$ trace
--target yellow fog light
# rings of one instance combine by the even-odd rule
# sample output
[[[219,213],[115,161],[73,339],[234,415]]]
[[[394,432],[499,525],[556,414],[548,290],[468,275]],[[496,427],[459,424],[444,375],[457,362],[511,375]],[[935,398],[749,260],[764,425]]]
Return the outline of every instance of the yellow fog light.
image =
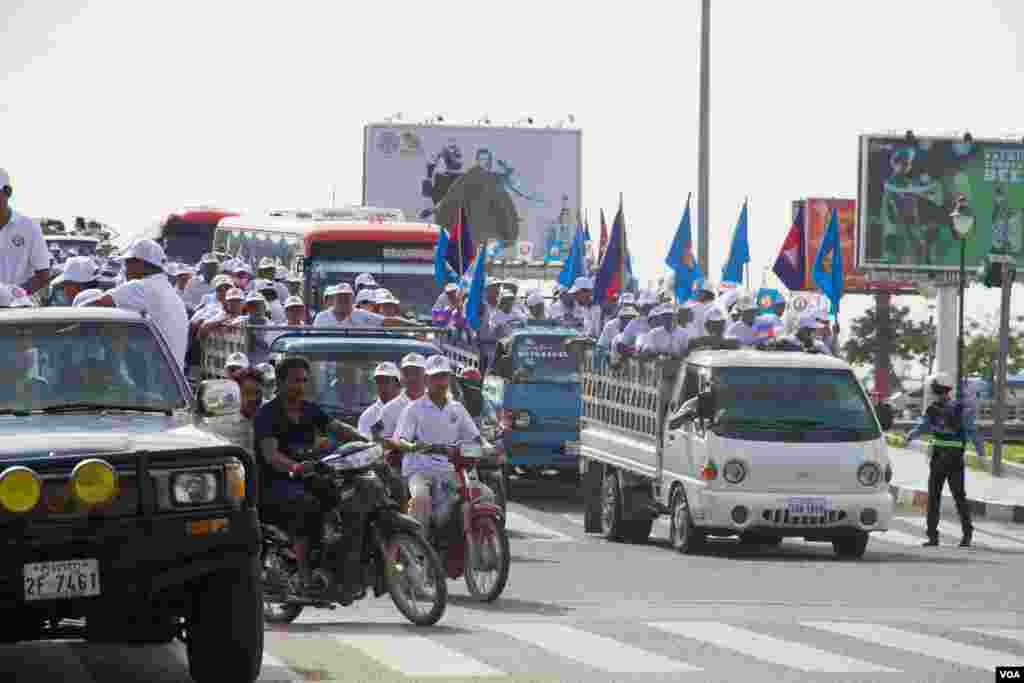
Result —
[[[98,459],[88,459],[81,462],[72,470],[70,482],[73,496],[82,503],[90,506],[103,504],[113,499],[117,492],[118,484],[117,473],[109,463]]]
[[[41,497],[42,489],[41,481],[35,472],[26,467],[20,466],[12,466],[0,473],[0,503],[6,510],[16,513],[26,513],[35,507]]]
[[[240,503],[245,500],[246,488],[245,470],[243,465],[239,462],[230,462],[225,465],[225,474],[226,490],[228,499],[233,502]]]

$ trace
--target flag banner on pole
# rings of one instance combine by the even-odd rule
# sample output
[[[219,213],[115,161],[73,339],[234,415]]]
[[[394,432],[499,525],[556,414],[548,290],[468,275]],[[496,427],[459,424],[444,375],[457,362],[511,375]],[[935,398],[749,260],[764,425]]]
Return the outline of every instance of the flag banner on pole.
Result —
[[[569,255],[563,264],[563,266],[558,278],[559,284],[566,288],[570,288],[577,278],[585,275],[586,271],[584,251],[585,247],[584,234],[582,226],[578,226],[572,243]]]
[[[595,279],[594,292],[594,298],[596,303],[603,305],[626,289],[628,276],[627,261],[628,250],[623,211],[620,201],[620,206],[614,220],[606,251],[602,260]]]
[[[598,253],[598,263],[602,262],[608,243],[608,231],[605,216],[602,208],[600,211],[600,237]]]
[[[722,280],[731,282],[744,283],[743,266],[750,262],[748,235],[748,206],[745,200],[734,234],[728,258],[722,272]]]
[[[804,208],[802,203],[798,209],[797,215],[781,247],[780,251],[773,267],[774,274],[782,281],[786,288],[792,291],[798,291],[803,289],[805,280],[804,237]]]
[[[455,225],[451,227],[446,254],[446,260],[455,272],[460,276],[466,272],[475,252],[468,221],[466,218],[464,210],[460,209],[457,216]]]
[[[694,283],[700,280],[703,276],[694,256],[690,212],[690,196],[688,196],[683,216],[681,220],[665,261],[666,265],[673,270],[675,277],[674,287],[677,302],[682,303],[686,301],[692,296]]]
[[[843,268],[842,251],[839,233],[837,210],[833,208],[829,224],[815,259],[813,270],[813,277],[816,284],[829,300],[831,307],[830,313],[837,317],[839,313],[840,301],[843,295]]]
[[[482,247],[475,259],[471,271],[468,299],[466,305],[466,319],[472,329],[479,330],[482,324],[481,311],[483,301],[486,279],[486,259]]]

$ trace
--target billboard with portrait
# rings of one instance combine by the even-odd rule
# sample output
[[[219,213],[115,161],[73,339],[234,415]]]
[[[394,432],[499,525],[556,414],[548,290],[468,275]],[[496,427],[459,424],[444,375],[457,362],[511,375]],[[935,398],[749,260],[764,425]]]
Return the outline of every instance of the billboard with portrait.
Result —
[[[519,241],[531,243],[535,260],[546,256],[559,260],[568,255],[581,202],[581,131],[573,129],[544,129],[483,126],[475,127],[381,123],[364,126],[364,175],[363,204],[375,206],[393,206],[403,209],[410,219],[452,227],[461,211],[466,215],[474,241],[498,240],[511,252]]]
[[[966,266],[975,269],[994,246],[1020,258],[1024,257],[1024,145],[1019,142],[975,140],[968,138],[923,138],[867,135],[860,138],[859,223],[858,266],[862,268],[915,271],[954,271],[959,269],[960,245],[952,230],[950,215],[958,196],[964,194],[975,217],[975,226],[966,241]]]

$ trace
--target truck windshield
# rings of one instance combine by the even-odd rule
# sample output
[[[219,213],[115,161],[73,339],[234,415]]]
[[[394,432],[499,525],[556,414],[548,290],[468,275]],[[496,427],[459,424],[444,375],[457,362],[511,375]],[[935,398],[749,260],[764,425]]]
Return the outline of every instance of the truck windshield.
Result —
[[[215,227],[215,223],[203,223],[187,222],[180,220],[174,220],[169,222],[163,227],[161,235],[162,243],[168,260],[192,264],[198,263],[203,254],[210,251]]]
[[[576,353],[564,347],[565,336],[557,335],[522,335],[516,337],[512,347],[513,371],[525,370],[523,381],[528,382],[575,383],[579,381],[578,366]]]
[[[315,278],[321,293],[329,286],[343,282],[351,284],[360,273],[368,273],[372,275],[380,287],[388,289],[400,302],[402,312],[413,310],[418,318],[430,318],[433,305],[440,292],[435,283],[433,264],[426,263],[349,260],[313,259],[309,267],[310,275]]]
[[[185,398],[166,356],[151,331],[144,325],[100,322],[48,323],[0,326],[0,354],[5,360],[0,366],[0,410],[39,410],[80,403],[145,410],[170,410],[186,405]]]
[[[815,442],[862,441],[880,438],[880,432],[872,410],[853,374],[848,370],[805,368],[724,367],[713,370],[712,379],[716,415],[714,431],[721,436],[754,440]]]

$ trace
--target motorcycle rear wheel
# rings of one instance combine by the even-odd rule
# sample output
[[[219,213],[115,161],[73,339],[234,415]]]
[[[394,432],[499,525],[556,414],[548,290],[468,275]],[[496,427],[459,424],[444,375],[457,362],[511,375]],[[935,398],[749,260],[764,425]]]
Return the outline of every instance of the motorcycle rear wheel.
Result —
[[[303,612],[303,605],[285,603],[288,595],[288,586],[294,571],[291,559],[283,555],[280,548],[275,546],[264,553],[263,562],[263,581],[264,587],[263,606],[264,622],[271,624],[290,624]]]
[[[489,518],[474,521],[475,528],[466,534],[466,551],[464,574],[469,593],[476,600],[483,602],[492,602],[500,596],[506,586],[510,571],[511,560],[508,536],[506,529]],[[495,558],[495,567],[488,569],[478,569],[488,552],[488,547]],[[493,576],[493,582],[486,581],[484,576]],[[471,535],[475,535],[475,540],[470,539]]]
[[[442,565],[438,555],[422,536],[404,532],[397,532],[388,540],[388,544],[396,549],[396,557],[393,564],[386,559],[385,573],[388,591],[397,609],[413,624],[419,626],[430,626],[436,624],[444,614],[447,604],[447,584]]]

